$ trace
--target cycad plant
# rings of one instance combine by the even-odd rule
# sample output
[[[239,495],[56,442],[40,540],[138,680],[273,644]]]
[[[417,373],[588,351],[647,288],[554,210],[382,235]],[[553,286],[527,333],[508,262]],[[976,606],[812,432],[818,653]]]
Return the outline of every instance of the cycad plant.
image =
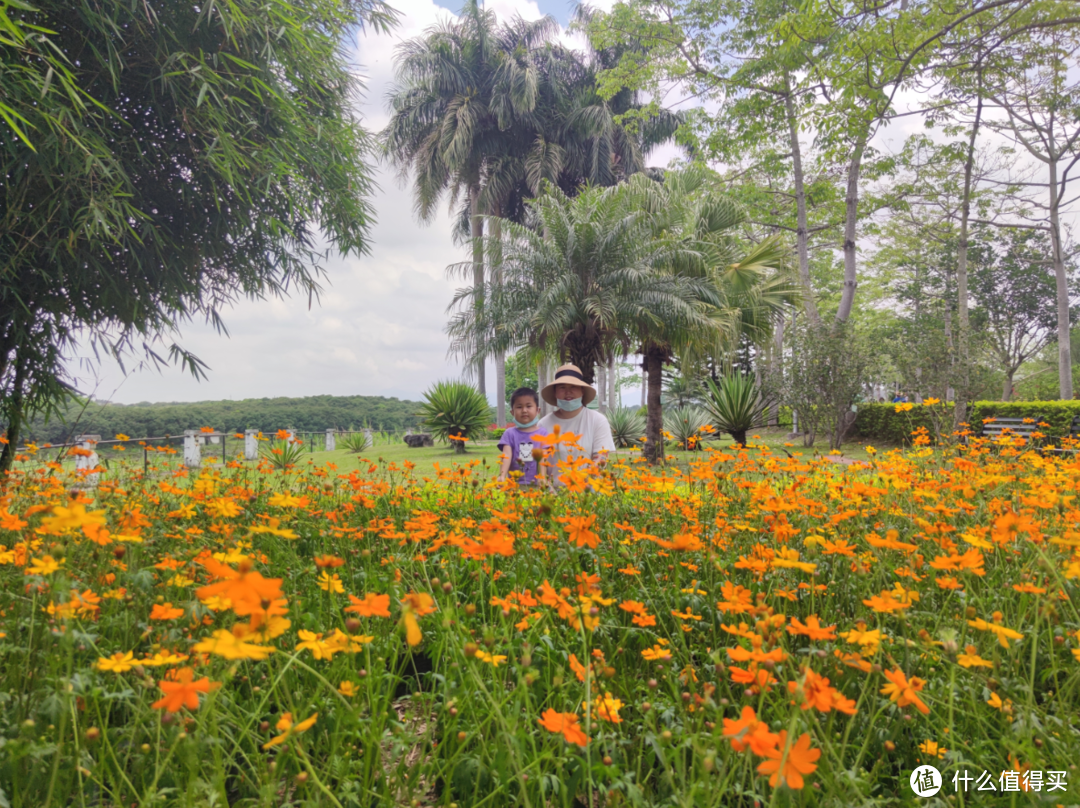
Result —
[[[703,428],[707,428],[710,424],[710,417],[707,412],[696,406],[686,406],[676,408],[664,414],[664,429],[677,441],[681,448],[689,450],[695,448],[703,437]]]
[[[771,403],[771,398],[760,390],[753,377],[735,372],[722,377],[718,384],[711,379],[707,380],[708,397],[705,402],[705,408],[716,427],[722,431],[728,432],[736,443],[745,446],[747,431],[764,425]]]
[[[493,418],[492,410],[485,396],[469,384],[455,381],[439,381],[423,395],[425,399],[419,411],[425,426],[433,435],[441,440],[454,442],[457,453],[465,453],[465,442],[482,435]]]
[[[620,406],[611,408],[607,413],[607,417],[614,441],[617,447],[627,447],[639,445],[639,439],[645,434],[645,418],[634,408]]]

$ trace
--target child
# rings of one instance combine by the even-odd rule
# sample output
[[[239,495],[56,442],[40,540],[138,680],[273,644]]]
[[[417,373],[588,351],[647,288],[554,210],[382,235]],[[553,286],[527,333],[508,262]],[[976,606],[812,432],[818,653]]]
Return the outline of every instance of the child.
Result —
[[[534,436],[547,434],[546,430],[542,430],[537,427],[539,420],[539,397],[537,392],[530,388],[523,387],[514,391],[511,396],[511,412],[515,425],[508,427],[499,440],[498,446],[502,451],[501,465],[498,480],[503,481],[507,480],[510,471],[522,472],[518,482],[519,486],[530,486],[544,480],[543,466],[533,458],[534,445],[530,439]]]

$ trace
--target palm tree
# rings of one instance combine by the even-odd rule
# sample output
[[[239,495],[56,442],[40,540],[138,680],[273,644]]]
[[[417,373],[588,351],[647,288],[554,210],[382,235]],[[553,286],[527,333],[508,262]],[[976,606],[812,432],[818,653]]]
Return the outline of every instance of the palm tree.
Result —
[[[595,365],[604,362],[617,350],[625,354],[640,337],[634,329],[646,322],[659,331],[667,323],[695,333],[712,331],[719,322],[709,311],[722,303],[708,278],[657,272],[657,266],[681,261],[667,252],[679,245],[653,239],[649,217],[637,207],[626,185],[609,188],[587,187],[574,198],[549,183],[544,194],[528,204],[527,225],[502,221],[503,238],[499,244],[487,239],[487,250],[501,252],[504,273],[501,284],[482,291],[489,303],[481,313],[466,304],[477,294],[471,287],[459,290],[451,307],[460,309],[448,326],[454,352],[465,355],[526,347],[534,350],[557,349],[562,359],[576,363],[591,384]]]
[[[646,455],[651,463],[660,459],[662,368],[679,353],[689,359],[730,352],[744,334],[756,341],[765,341],[784,306],[793,300],[797,288],[786,267],[787,248],[776,237],[765,240],[746,251],[743,242],[732,232],[745,216],[734,202],[717,192],[710,170],[694,165],[680,171],[666,173],[661,183],[640,175],[628,181],[628,190],[634,204],[644,211],[650,226],[650,238],[664,246],[657,253],[661,260],[653,266],[661,274],[704,281],[713,292],[708,313],[713,328],[687,330],[687,324],[677,319],[657,322],[652,318],[643,318],[632,326],[639,338],[647,379]]]
[[[464,197],[473,249],[473,286],[477,295],[472,302],[479,312],[484,306],[483,214],[501,212],[506,199],[490,193],[485,200],[483,190],[493,172],[498,173],[499,162],[521,138],[521,118],[529,119],[540,95],[542,75],[535,58],[559,27],[551,16],[531,23],[518,19],[510,26],[498,27],[494,13],[481,9],[475,0],[468,0],[459,20],[434,25],[423,36],[404,42],[397,50],[397,80],[389,101],[391,119],[382,134],[385,151],[404,179],[413,174],[416,213],[423,222],[432,221],[440,199],[448,192],[452,209]],[[480,392],[487,392],[482,356],[476,364]]]

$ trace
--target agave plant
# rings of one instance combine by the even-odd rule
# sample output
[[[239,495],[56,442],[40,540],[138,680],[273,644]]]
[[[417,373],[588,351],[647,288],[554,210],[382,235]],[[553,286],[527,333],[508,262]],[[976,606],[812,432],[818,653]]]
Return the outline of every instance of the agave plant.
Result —
[[[269,462],[274,469],[283,471],[295,465],[302,457],[304,449],[300,441],[289,439],[280,439],[274,441],[262,449],[262,457]]]
[[[608,409],[607,416],[616,447],[626,447],[639,445],[639,440],[645,433],[645,419],[636,408],[619,406]]]
[[[700,441],[710,426],[710,418],[707,412],[698,407],[692,406],[675,408],[664,415],[664,428],[683,449],[693,449]]]
[[[340,437],[340,444],[350,452],[359,453],[369,448],[371,448],[373,441],[369,441],[369,437],[367,433],[361,432],[352,432]]]
[[[454,442],[457,453],[465,453],[465,442],[483,435],[493,419],[492,411],[485,396],[472,386],[462,382],[440,381],[424,394],[425,400],[419,412],[427,428],[440,440]]]
[[[707,380],[708,395],[704,406],[716,428],[730,434],[736,443],[745,446],[747,432],[763,425],[772,402],[770,397],[762,393],[753,377],[740,373],[732,373],[723,377],[718,384],[711,379]]]

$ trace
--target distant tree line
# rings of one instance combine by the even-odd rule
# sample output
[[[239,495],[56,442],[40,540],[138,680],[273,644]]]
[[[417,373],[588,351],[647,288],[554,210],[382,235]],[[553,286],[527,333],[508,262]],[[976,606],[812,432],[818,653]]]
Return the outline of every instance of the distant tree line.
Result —
[[[394,398],[367,396],[325,396],[271,398],[181,403],[144,403],[128,405],[91,401],[83,408],[81,404],[71,403],[63,410],[63,419],[53,417],[47,422],[39,415],[25,425],[24,439],[41,443],[61,443],[71,435],[100,434],[105,440],[121,434],[134,438],[182,434],[184,430],[207,426],[230,432],[253,428],[267,432],[281,428],[293,428],[300,432],[370,427],[376,430],[396,431],[420,426],[419,404]]]

